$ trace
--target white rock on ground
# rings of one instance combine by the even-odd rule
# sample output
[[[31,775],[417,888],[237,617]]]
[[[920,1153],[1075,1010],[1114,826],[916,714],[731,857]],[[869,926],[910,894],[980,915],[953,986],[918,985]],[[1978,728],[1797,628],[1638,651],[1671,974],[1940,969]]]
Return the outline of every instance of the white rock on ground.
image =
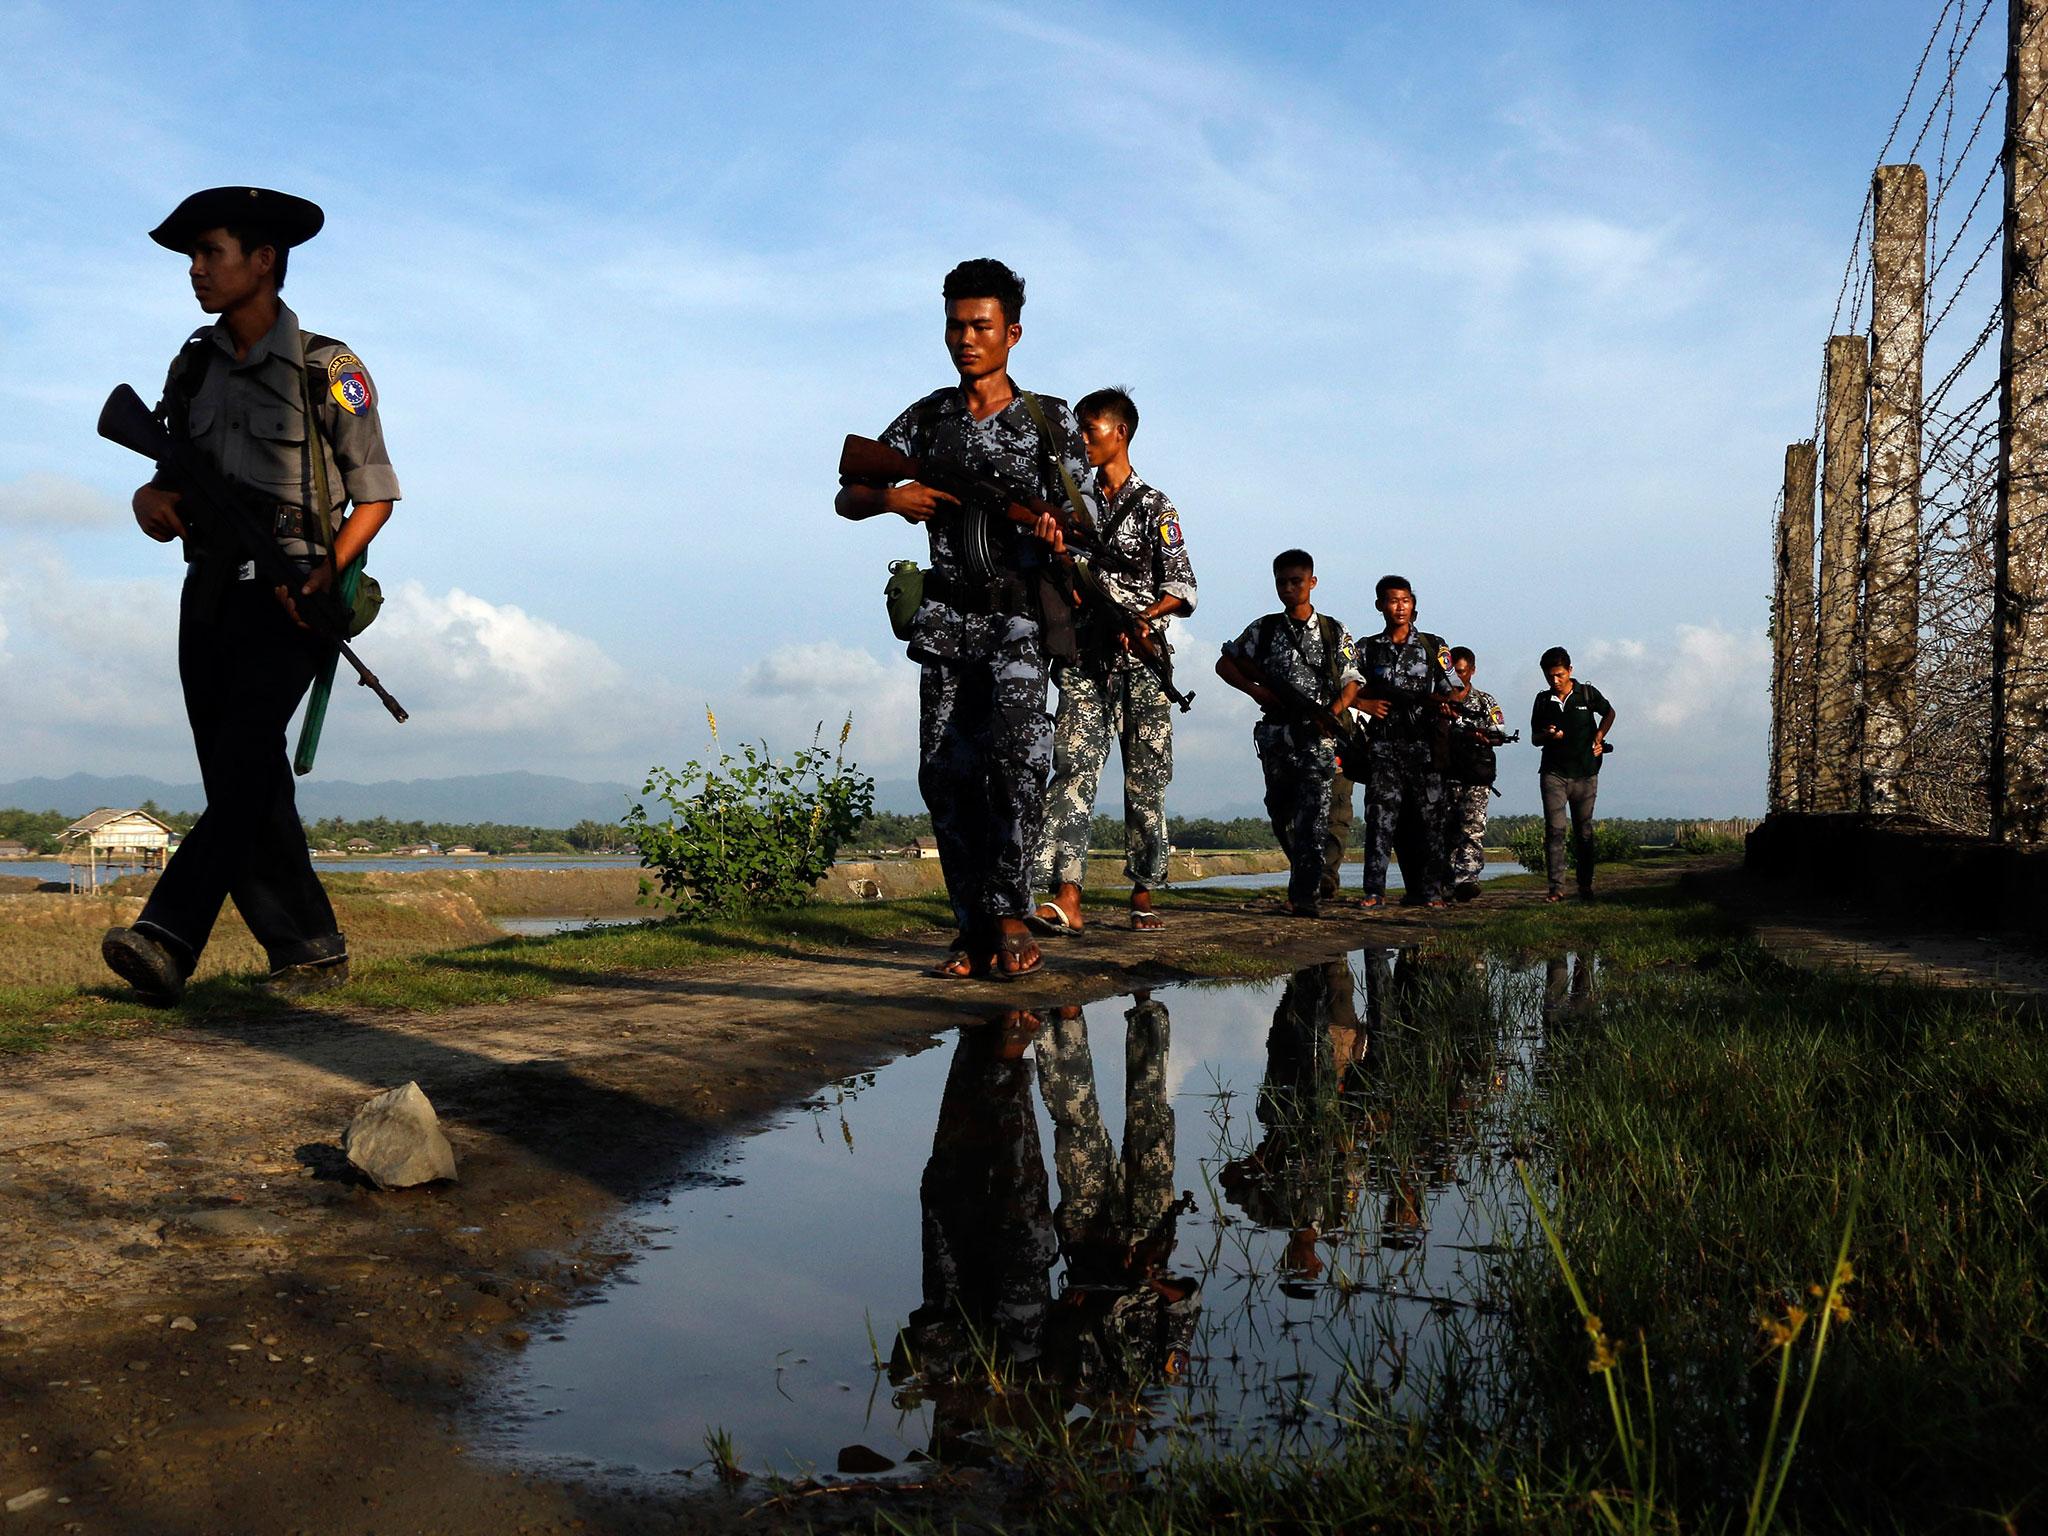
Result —
[[[341,1141],[350,1162],[381,1188],[403,1188],[457,1176],[455,1154],[439,1126],[434,1109],[415,1081],[373,1097],[356,1112]]]

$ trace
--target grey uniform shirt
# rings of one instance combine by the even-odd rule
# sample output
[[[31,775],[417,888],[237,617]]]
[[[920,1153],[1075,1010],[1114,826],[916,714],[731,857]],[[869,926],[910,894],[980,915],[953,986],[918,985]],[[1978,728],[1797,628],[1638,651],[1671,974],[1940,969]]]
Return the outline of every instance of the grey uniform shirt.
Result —
[[[1272,645],[1262,648],[1262,636],[1269,627],[1267,619],[1258,620],[1223,648],[1225,654],[1248,662],[1260,670],[1280,676],[1313,701],[1327,706],[1336,697],[1330,685],[1330,665],[1319,615],[1312,612],[1308,620],[1296,620],[1283,613],[1271,616]],[[1259,744],[1313,745],[1326,739],[1311,724],[1264,717],[1255,725],[1254,736]],[[1348,629],[1336,623],[1338,692],[1346,684],[1364,681],[1357,667],[1356,645]]]
[[[281,304],[276,324],[243,358],[236,359],[232,336],[222,322],[199,329],[171,362],[158,418],[174,421],[173,401],[184,392],[205,348],[213,350],[185,409],[191,441],[232,480],[254,489],[275,506],[280,547],[293,558],[305,558],[318,550],[301,535],[318,524],[303,515],[317,501],[308,444],[300,356],[313,371],[314,409],[319,428],[314,442],[325,458],[330,522],[337,521],[347,505],[398,500],[401,492],[384,443],[377,393],[362,362],[342,344],[327,338],[305,339],[293,310]]]
[[[1165,596],[1179,597],[1191,614],[1196,606],[1197,586],[1178,513],[1168,498],[1133,472],[1113,496],[1106,497],[1100,526],[1103,536],[1093,566],[1113,598],[1138,613]],[[1170,618],[1153,621],[1155,631],[1166,631]],[[1104,490],[1098,477],[1095,486],[1099,498]]]
[[[880,441],[906,454],[997,479],[1010,488],[1064,507],[1068,498],[1054,462],[1064,463],[1094,520],[1101,521],[1077,423],[1067,403],[1049,395],[1037,395],[1055,440],[1048,446],[1021,394],[989,419],[975,421],[958,386],[948,386],[907,407],[882,434]],[[927,598],[914,617],[909,653],[920,661],[986,660],[996,654],[1015,619],[1011,615],[963,613],[936,598]],[[931,573],[950,581],[968,579],[961,542],[961,517],[949,509],[927,522]],[[991,532],[991,543],[1000,568],[1034,578],[1048,559],[1043,545],[1021,527],[1003,520]]]

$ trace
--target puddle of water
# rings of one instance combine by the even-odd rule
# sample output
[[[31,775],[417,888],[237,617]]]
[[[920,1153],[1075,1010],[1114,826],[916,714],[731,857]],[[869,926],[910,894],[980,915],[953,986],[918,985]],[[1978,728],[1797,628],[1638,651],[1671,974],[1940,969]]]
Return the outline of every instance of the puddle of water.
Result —
[[[1464,967],[1402,951],[1369,950],[1265,984],[1191,986],[960,1029],[936,1047],[838,1085],[776,1126],[730,1146],[718,1179],[695,1179],[633,1213],[650,1245],[611,1288],[520,1359],[511,1424],[496,1438],[517,1457],[658,1473],[703,1465],[707,1432],[723,1430],[752,1470],[831,1473],[853,1445],[900,1465],[984,1455],[991,1415],[1089,1419],[1089,1431],[1155,1457],[1178,1436],[1220,1446],[1322,1443],[1360,1415],[1442,1410],[1449,1392],[1468,1419],[1490,1412],[1503,1326],[1487,1288],[1500,1251],[1526,1241],[1526,1212],[1505,1147],[1533,1124],[1544,1020],[1591,1000],[1593,962]],[[990,1370],[1027,1386],[997,1395]]]
[[[1176,882],[1174,889],[1253,889],[1286,885],[1286,870],[1276,872],[1215,875],[1196,880]],[[1483,881],[1529,872],[1520,864],[1512,860],[1484,864],[1479,878]],[[1363,867],[1359,861],[1352,860],[1340,865],[1340,883],[1345,894],[1355,894],[1358,889]],[[1393,891],[1406,888],[1399,864],[1390,865],[1386,879],[1386,888]]]
[[[565,933],[635,925],[654,920],[643,916],[596,918],[577,916],[504,916],[496,919],[497,926],[509,935],[528,936],[550,936]]]

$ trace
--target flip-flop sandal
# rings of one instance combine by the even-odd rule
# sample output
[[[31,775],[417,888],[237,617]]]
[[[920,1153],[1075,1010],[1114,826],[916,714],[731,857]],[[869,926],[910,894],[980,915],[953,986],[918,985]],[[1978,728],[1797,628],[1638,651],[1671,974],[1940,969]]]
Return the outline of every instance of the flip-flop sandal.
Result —
[[[924,970],[925,976],[942,979],[974,979],[986,975],[989,967],[985,954],[977,958],[977,945],[964,933],[958,935],[950,942],[948,957]]]
[[[1366,896],[1357,899],[1355,905],[1362,910],[1372,911],[1382,909],[1385,904],[1384,899],[1380,897]]]
[[[1033,974],[1045,966],[1044,952],[1036,944],[1030,934],[1006,934],[998,940],[983,979],[1006,984]],[[1020,958],[1027,947],[1033,952],[1030,962],[1014,969],[1006,969],[1001,962],[1004,956]]]
[[[1130,914],[1130,927],[1133,932],[1154,933],[1163,931],[1167,925],[1163,917],[1156,912],[1148,910],[1133,910]]]
[[[1038,933],[1068,937],[1079,937],[1084,931],[1083,926],[1075,924],[1055,902],[1045,902],[1039,904],[1025,919],[1026,925]]]

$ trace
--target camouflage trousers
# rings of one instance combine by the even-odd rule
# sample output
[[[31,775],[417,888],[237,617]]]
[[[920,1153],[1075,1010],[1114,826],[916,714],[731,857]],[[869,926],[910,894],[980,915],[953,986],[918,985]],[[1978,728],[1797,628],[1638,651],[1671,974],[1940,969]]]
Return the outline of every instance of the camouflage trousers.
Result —
[[[1053,1165],[1061,1196],[1053,1218],[1063,1251],[1071,1257],[1088,1248],[1122,1249],[1153,1234],[1174,1204],[1173,1116],[1166,1074],[1171,1025],[1164,1005],[1147,999],[1125,1013],[1124,1132],[1120,1157],[1114,1150],[1102,1117],[1085,1019],[1078,1009],[1050,1021],[1036,1044],[1040,1088],[1053,1129]]]
[[[1410,856],[1402,861],[1406,892],[1419,901],[1443,900],[1446,873],[1442,829],[1444,802],[1442,779],[1433,766],[1428,745],[1418,742],[1375,742],[1369,749],[1366,781],[1362,892],[1367,897],[1384,897],[1387,866],[1398,850]]]
[[[1312,906],[1318,903],[1324,864],[1324,847],[1330,817],[1335,760],[1334,746],[1324,737],[1296,743],[1285,727],[1262,722],[1254,731],[1265,782],[1265,804],[1274,833],[1290,863],[1288,900],[1298,906]]]
[[[1058,703],[1053,732],[1053,761],[1036,872],[1039,889],[1084,882],[1091,820],[1110,746],[1117,743],[1122,759],[1127,878],[1140,888],[1164,886],[1168,876],[1164,794],[1172,773],[1171,706],[1154,675],[1143,666],[1131,665],[1104,671],[1077,666],[1061,668],[1057,677]]]
[[[1051,759],[1051,725],[1044,712],[1048,668],[1037,624],[1017,618],[992,659],[924,664],[920,684],[920,790],[929,811],[957,926],[968,932],[1001,917],[1021,917],[1029,910],[1031,859],[1043,817],[1045,786]]]
[[[1488,786],[1446,782],[1444,786],[1445,803],[1444,832],[1450,884],[1454,886],[1479,883],[1485,864],[1485,838],[1492,792]]]

